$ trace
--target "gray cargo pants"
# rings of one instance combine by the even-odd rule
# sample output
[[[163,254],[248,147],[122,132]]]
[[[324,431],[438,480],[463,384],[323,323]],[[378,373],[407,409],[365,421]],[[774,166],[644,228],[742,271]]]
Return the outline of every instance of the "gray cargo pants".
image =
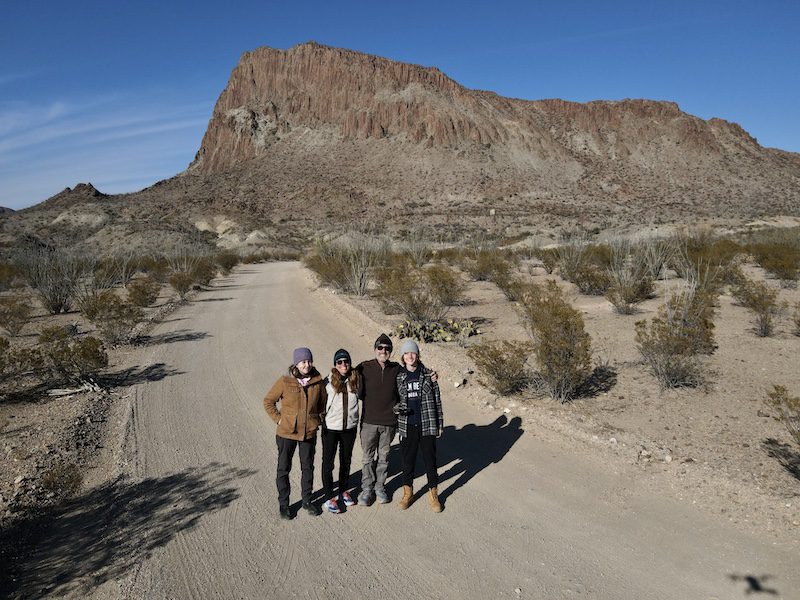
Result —
[[[385,484],[388,472],[388,462],[390,447],[397,430],[396,426],[375,425],[362,422],[360,435],[362,450],[362,490],[371,492],[375,490],[381,491],[385,489]]]

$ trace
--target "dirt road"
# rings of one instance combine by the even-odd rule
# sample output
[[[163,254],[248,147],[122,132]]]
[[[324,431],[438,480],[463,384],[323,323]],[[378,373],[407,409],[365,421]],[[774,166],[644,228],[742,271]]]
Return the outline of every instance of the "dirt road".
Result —
[[[544,442],[518,419],[478,411],[443,394],[447,428],[439,446],[445,512],[433,515],[423,497],[406,512],[397,509],[399,458],[394,450],[390,481],[395,494],[393,504],[351,508],[344,514],[312,517],[302,512],[290,523],[278,519],[274,478],[276,457],[274,428],[261,406],[263,394],[288,365],[293,346],[310,345],[323,372],[337,347],[349,348],[355,361],[371,358],[376,325],[325,292],[313,291],[307,276],[295,262],[248,266],[174,315],[154,332],[143,360],[142,382],[135,387],[127,450],[134,481],[107,492],[116,498],[102,544],[75,544],[95,562],[93,594],[98,597],[157,598],[574,598],[697,599],[748,597],[763,587],[773,597],[800,598],[800,575],[794,550],[778,541],[740,533],[696,507],[669,501],[639,485],[633,475],[563,445]],[[356,447],[353,483],[360,481],[360,452]],[[292,502],[299,501],[299,477],[293,472]]]

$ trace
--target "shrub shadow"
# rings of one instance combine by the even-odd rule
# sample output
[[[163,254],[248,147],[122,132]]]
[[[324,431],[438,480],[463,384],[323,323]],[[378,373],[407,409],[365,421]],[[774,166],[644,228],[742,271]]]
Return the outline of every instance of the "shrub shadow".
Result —
[[[182,342],[192,342],[210,337],[210,334],[206,332],[193,331],[185,329],[150,336],[150,335],[139,336],[135,341],[135,345],[144,346],[152,346],[164,344],[168,344]]]
[[[171,475],[134,482],[119,479],[102,485],[64,503],[44,514],[29,515],[0,530],[0,558],[4,567],[0,575],[0,596],[28,597],[86,595],[98,585],[121,578],[154,551],[170,542],[176,535],[194,528],[203,516],[224,509],[240,496],[235,481],[254,475],[257,471],[235,468],[221,463],[212,463],[204,467],[188,469]]]
[[[215,302],[228,301],[234,299],[231,297],[216,297],[214,298],[208,298],[196,299],[192,301],[196,303],[211,302]]]
[[[107,373],[101,376],[99,383],[105,386],[130,386],[148,382],[159,381],[170,376],[183,374],[183,372],[168,366],[164,363],[155,363],[144,367],[135,366],[113,373]]]
[[[800,481],[800,453],[793,449],[792,445],[787,443],[783,443],[773,438],[768,438],[762,442],[762,448],[771,458],[775,458],[788,473],[796,479]]]
[[[576,392],[577,398],[592,398],[608,392],[616,386],[618,379],[617,370],[609,366],[596,366],[590,375],[579,387]]]

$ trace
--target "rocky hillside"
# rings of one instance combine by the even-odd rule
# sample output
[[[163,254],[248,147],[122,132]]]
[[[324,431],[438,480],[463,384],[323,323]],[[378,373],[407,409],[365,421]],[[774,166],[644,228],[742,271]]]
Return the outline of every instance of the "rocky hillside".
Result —
[[[315,229],[352,222],[385,226],[387,211],[402,211],[391,223],[409,229],[419,218],[457,236],[469,227],[492,227],[505,231],[561,228],[576,224],[599,229],[646,222],[740,221],[764,215],[800,215],[800,155],[763,147],[737,124],[718,119],[705,120],[685,113],[674,103],[648,100],[597,101],[584,104],[555,100],[525,101],[465,88],[436,69],[407,64],[356,52],[308,43],[284,51],[264,47],[243,55],[218,100],[199,151],[187,171],[136,194],[105,196],[92,189],[68,190],[28,212],[78,210],[76,204],[102,211],[118,229],[113,238],[135,229],[135,223],[207,232],[225,243],[302,237]]]

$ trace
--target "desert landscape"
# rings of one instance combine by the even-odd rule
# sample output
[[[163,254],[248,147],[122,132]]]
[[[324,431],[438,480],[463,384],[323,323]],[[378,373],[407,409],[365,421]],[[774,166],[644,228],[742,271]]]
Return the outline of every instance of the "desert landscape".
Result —
[[[381,543],[339,572],[319,549],[331,544],[357,546],[359,532],[405,536],[408,524],[373,507],[295,524],[324,542],[299,541],[278,523],[271,502],[272,431],[259,397],[282,371],[292,346],[309,344],[323,373],[334,350],[345,344],[359,360],[371,358],[372,340],[383,332],[420,341],[423,361],[438,370],[449,428],[441,440],[445,510],[439,523],[421,519],[456,555],[451,579],[427,568],[440,549],[432,540],[413,537],[419,556],[403,548],[402,559],[436,580],[438,597],[743,597],[756,591],[792,599],[800,588],[794,564],[800,538],[800,291],[800,155],[764,147],[734,122],[690,116],[673,103],[644,100],[573,102],[516,100],[463,87],[438,70],[308,42],[283,51],[264,47],[243,54],[216,106],[195,160],[180,174],[133,194],[108,195],[83,182],[28,209],[0,213],[0,449],[0,556],[4,565],[0,589],[11,597],[213,597],[209,589],[252,597],[298,575],[310,563],[324,566],[291,597],[346,597],[361,583],[374,593],[399,598],[403,571],[390,562],[395,546]],[[497,549],[481,580],[473,540]],[[276,575],[256,563],[261,554],[280,567]],[[551,552],[529,561],[527,551],[542,544]],[[393,490],[400,459],[392,455]],[[71,556],[73,536],[83,550]]]

